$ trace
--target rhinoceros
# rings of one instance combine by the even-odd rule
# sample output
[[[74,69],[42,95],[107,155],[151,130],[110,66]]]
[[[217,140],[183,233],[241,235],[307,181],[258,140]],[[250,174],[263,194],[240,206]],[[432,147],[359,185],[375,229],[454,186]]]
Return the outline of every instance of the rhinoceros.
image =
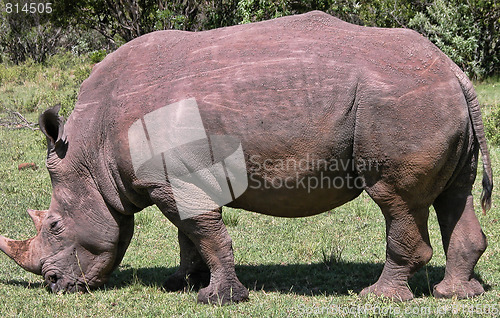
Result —
[[[188,285],[200,288],[197,301],[208,304],[247,301],[249,293],[235,275],[232,243],[221,217],[222,205],[280,217],[306,217],[330,210],[356,198],[364,191],[378,204],[386,220],[386,261],[379,280],[360,292],[405,301],[414,297],[406,280],[432,258],[427,225],[430,205],[435,207],[447,260],[444,279],[433,288],[435,297],[473,297],[485,291],[472,272],[487,243],[474,211],[471,191],[477,170],[479,149],[482,153],[483,171],[481,206],[485,211],[490,207],[493,184],[491,166],[478,101],[470,80],[445,54],[418,33],[407,29],[386,29],[352,25],[320,11],[266,21],[200,32],[157,31],[130,41],[98,63],[81,86],[76,106],[65,124],[57,106],[43,112],[39,119],[40,128],[47,138],[48,152],[46,163],[53,189],[49,210],[28,210],[39,234],[23,242],[0,237],[0,248],[25,270],[42,275],[52,292],[77,292],[104,285],[123,258],[134,231],[134,214],[153,204],[179,229],[180,265],[175,273],[166,279],[165,290],[181,290]]]

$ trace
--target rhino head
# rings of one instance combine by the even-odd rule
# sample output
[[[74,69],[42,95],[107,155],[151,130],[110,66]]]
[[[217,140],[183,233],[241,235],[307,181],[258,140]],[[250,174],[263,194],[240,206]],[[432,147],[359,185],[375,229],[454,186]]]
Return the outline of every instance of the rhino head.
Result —
[[[37,230],[37,236],[24,241],[19,241],[0,236],[0,249],[27,271],[43,276],[49,288],[54,292],[70,292],[85,291],[99,286],[106,282],[112,272],[122,259],[131,237],[133,229],[133,218],[126,221],[106,204],[95,182],[95,178],[88,169],[92,156],[87,156],[71,143],[64,132],[63,119],[58,115],[59,105],[42,113],[39,122],[41,131],[46,135],[48,147],[47,166],[51,179],[53,190],[49,209],[44,211],[28,210]],[[128,231],[125,236],[120,229],[124,222],[132,223],[124,227]],[[79,160],[75,160],[75,151],[80,151]]]

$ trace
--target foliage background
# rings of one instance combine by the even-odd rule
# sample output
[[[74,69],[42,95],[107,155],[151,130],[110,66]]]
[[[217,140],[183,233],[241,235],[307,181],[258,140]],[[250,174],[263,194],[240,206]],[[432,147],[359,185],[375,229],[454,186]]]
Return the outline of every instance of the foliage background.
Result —
[[[500,2],[493,0],[369,0],[362,1],[346,0],[207,0],[200,1],[188,0],[59,0],[52,3],[53,11],[49,13],[28,14],[24,12],[6,13],[6,3],[18,2],[20,8],[27,2],[40,2],[40,0],[0,0],[2,11],[0,26],[0,53],[4,59],[17,64],[30,58],[38,62],[44,62],[50,56],[62,50],[80,54],[104,50],[108,52],[140,35],[157,30],[170,29],[197,31],[238,24],[258,21],[316,10],[320,10],[352,23],[369,26],[412,28],[426,36],[448,55],[474,79],[482,79],[500,72],[499,50],[500,32]]]

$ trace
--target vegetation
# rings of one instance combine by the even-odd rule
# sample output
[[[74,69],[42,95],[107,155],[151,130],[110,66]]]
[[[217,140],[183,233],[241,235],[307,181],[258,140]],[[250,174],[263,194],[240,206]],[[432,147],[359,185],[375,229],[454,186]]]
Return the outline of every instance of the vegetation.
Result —
[[[257,21],[315,10],[322,10],[349,22],[368,26],[413,28],[427,37],[446,53],[473,78],[481,79],[500,73],[500,61],[497,52],[500,45],[500,2],[491,0],[445,0],[418,1],[408,0],[369,0],[360,2],[351,0],[208,0],[204,1],[186,0],[127,0],[117,1],[95,0],[62,0],[54,2],[48,11],[42,4],[41,10],[28,14],[21,10],[29,0],[0,0],[2,11],[0,18],[0,52],[8,60],[17,64],[29,58],[41,63],[50,56],[62,50],[80,54],[102,49],[110,51],[140,35],[160,29],[175,29],[195,31]],[[8,12],[6,4],[19,3],[19,12]]]
[[[480,102],[482,106],[483,118],[486,136],[490,144],[493,145],[500,146],[500,77],[492,77],[487,80],[477,84],[475,87]]]
[[[84,55],[76,56],[68,52],[49,57],[44,64],[36,63],[30,59],[23,63],[16,65],[10,65],[6,63],[0,64],[0,110],[18,111],[22,113],[31,112],[38,112],[41,110],[49,108],[58,103],[62,105],[62,114],[68,116],[72,110],[76,101],[80,84],[87,78],[91,70],[91,57]]]

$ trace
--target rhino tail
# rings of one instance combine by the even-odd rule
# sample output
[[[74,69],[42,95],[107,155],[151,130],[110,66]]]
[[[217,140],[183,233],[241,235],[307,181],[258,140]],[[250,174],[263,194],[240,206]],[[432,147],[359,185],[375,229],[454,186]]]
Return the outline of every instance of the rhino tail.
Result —
[[[483,174],[482,185],[483,187],[481,195],[481,205],[484,215],[491,207],[491,198],[493,186],[493,176],[490,157],[487,145],[484,129],[479,103],[475,91],[471,82],[465,74],[454,64],[455,74],[459,82],[467,102],[469,114],[474,132],[475,137],[479,145],[482,156],[483,168]]]

